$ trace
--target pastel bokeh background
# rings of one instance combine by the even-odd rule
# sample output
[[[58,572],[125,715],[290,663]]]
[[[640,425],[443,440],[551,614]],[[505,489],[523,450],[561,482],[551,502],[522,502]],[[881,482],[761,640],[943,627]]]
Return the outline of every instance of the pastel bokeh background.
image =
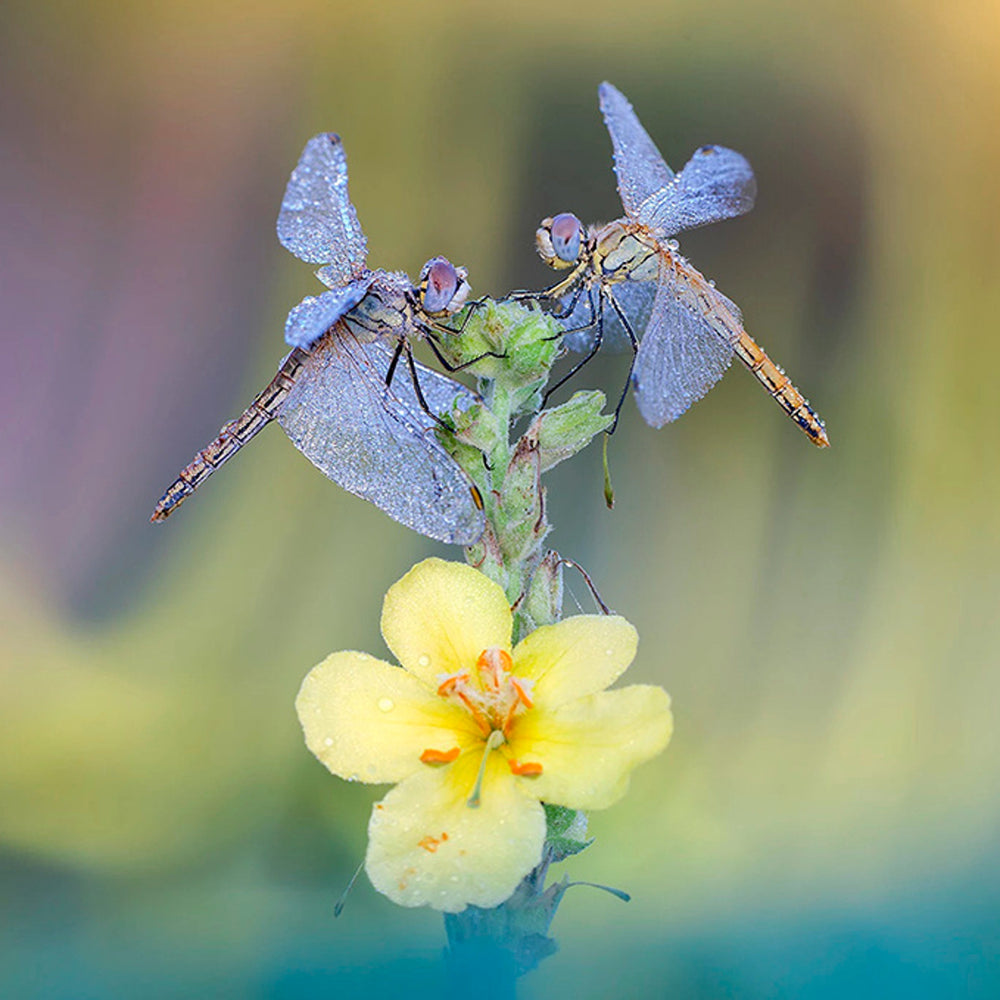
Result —
[[[742,306],[749,326],[825,416],[834,448],[818,453],[738,369],[675,426],[653,433],[630,404],[611,453],[619,506],[603,509],[598,449],[549,477],[554,546],[589,569],[609,603],[636,623],[643,641],[633,677],[664,684],[674,696],[678,731],[668,753],[639,772],[624,803],[591,819],[597,845],[566,866],[573,876],[627,888],[630,905],[582,888],[569,895],[554,925],[562,950],[522,984],[524,997],[988,997],[1000,994],[1000,561],[1000,480],[994,355],[1000,286],[1000,6],[975,0],[856,3],[717,2],[356,4],[307,0],[132,4],[8,3],[0,33],[0,427],[0,993],[5,997],[309,997],[441,993],[441,917],[396,909],[361,883],[336,923],[332,905],[363,853],[367,813],[378,791],[334,781],[305,750],[291,703],[303,674],[332,648],[384,651],[376,626],[383,591],[424,553],[449,554],[324,481],[275,429],[264,434],[164,527],[146,523],[153,502],[183,464],[273,373],[285,311],[316,285],[272,234],[283,185],[305,139],[321,129],[341,132],[373,265],[415,271],[434,252],[468,265],[477,293],[543,286],[551,278],[531,250],[536,219],[563,209],[597,221],[620,214],[595,85],[608,78],[626,93],[674,167],[705,141],[737,147],[754,163],[761,195],[749,217],[691,234],[683,249]],[[605,358],[586,381],[615,385],[622,359]]]

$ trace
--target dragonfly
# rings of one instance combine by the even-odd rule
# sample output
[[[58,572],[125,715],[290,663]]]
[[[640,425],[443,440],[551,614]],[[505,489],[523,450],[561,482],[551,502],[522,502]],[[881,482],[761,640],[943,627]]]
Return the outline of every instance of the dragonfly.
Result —
[[[348,194],[347,160],[340,137],[328,132],[310,138],[288,182],[277,222],[277,236],[284,247],[305,262],[322,265],[315,273],[329,290],[304,299],[288,313],[284,337],[291,349],[266,387],[180,473],[157,504],[150,519],[156,523],[169,517],[209,476],[275,419],[292,442],[324,475],[348,491],[371,502],[400,523],[432,539],[469,546],[479,539],[486,523],[480,491],[442,445],[435,431],[453,407],[465,410],[479,398],[460,383],[415,361],[411,341],[425,338],[433,347],[444,320],[462,309],[470,292],[466,269],[438,256],[426,262],[416,285],[403,273],[367,268],[367,242]],[[409,369],[409,378],[395,377],[401,356]]]
[[[753,207],[757,186],[751,166],[741,154],[717,145],[701,146],[679,173],[672,172],[623,94],[608,82],[599,87],[599,105],[612,140],[615,171],[625,216],[604,225],[585,228],[576,215],[567,212],[543,220],[535,236],[540,257],[554,269],[570,269],[566,278],[540,295],[560,304],[567,348],[587,354],[549,392],[560,386],[595,355],[605,340],[626,343],[633,352],[628,376],[616,409],[613,430],[630,383],[640,412],[648,425],[659,428],[679,417],[721,378],[735,355],[817,447],[828,447],[829,441],[823,422],[791,380],[745,330],[740,309],[680,254],[676,235],[682,231],[742,215]]]

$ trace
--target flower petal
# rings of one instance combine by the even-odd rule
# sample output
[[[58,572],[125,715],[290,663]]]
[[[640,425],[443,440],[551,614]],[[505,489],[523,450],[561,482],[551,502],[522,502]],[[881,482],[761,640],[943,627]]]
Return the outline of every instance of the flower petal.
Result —
[[[639,638],[633,626],[622,617],[609,615],[583,615],[567,618],[553,625],[540,627],[525,638],[513,652],[514,674],[533,680],[532,699],[539,708],[553,709],[567,702],[605,689],[619,677],[634,659]]]
[[[669,695],[657,686],[635,685],[626,688],[597,693],[566,704],[553,711],[532,710],[516,721],[508,743],[511,754],[519,760],[542,763],[542,773],[531,781],[532,792],[543,801],[578,809],[605,808],[619,799],[627,790],[630,770],[661,752],[669,741],[673,727]]]
[[[506,597],[498,585],[472,567],[431,557],[416,565],[388,591],[384,600],[381,627],[386,643],[404,667],[427,683],[436,686],[440,676],[473,667],[482,651],[492,645],[509,649],[513,619]]]
[[[419,760],[424,749],[447,751],[457,746],[464,749],[483,740],[479,731],[466,711],[442,699],[405,671],[361,652],[340,652],[330,655],[306,676],[295,702],[308,747],[330,771],[346,779],[374,783],[397,782],[427,766]]]
[[[538,801],[521,793],[500,753],[492,752],[488,761],[478,808],[470,808],[467,803],[474,786],[481,756],[468,752],[446,768],[425,768],[393,789],[374,807],[369,825],[369,844],[365,868],[374,887],[400,906],[428,906],[448,912],[459,912],[470,904],[482,907],[494,907],[509,897],[521,880],[540,861],[546,830],[545,812]]]

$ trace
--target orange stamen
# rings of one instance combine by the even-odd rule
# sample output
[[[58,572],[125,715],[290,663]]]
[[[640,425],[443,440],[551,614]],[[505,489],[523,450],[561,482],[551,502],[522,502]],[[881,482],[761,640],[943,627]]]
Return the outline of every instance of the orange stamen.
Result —
[[[498,647],[492,647],[483,651],[478,658],[477,665],[480,669],[489,668],[491,672],[496,673],[498,668],[509,673],[512,667],[512,657],[508,652]],[[495,661],[499,658],[499,664]]]
[[[484,735],[488,735],[492,728],[488,720],[465,692],[456,689],[455,693],[466,707],[479,727],[483,731]]]
[[[420,757],[421,762],[427,764],[440,765],[447,764],[457,759],[460,754],[460,748],[457,746],[447,751],[442,751],[431,748],[425,749]]]
[[[467,674],[457,674],[446,678],[439,686],[437,690],[437,694],[443,697],[447,695],[450,691],[461,680],[468,680]]]
[[[511,772],[517,776],[534,777],[543,774],[543,765],[538,762],[525,762],[521,763],[513,759],[509,759],[508,762]]]
[[[516,692],[522,704],[529,709],[533,707],[533,702],[517,677],[511,675],[510,682]]]

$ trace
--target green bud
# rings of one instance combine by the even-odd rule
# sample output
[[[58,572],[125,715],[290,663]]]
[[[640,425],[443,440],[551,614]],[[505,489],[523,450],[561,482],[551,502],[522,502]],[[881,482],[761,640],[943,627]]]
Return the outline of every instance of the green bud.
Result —
[[[562,329],[558,322],[537,308],[532,309],[515,302],[484,299],[469,306],[452,321],[454,332],[441,333],[441,346],[453,365],[467,365],[470,372],[480,378],[501,380],[509,387],[521,387],[545,380],[559,352]]]
[[[455,410],[450,416],[454,425],[453,436],[459,443],[470,446],[485,454],[491,453],[504,436],[506,430],[492,411],[479,402],[462,411]]]
[[[530,429],[539,440],[541,467],[543,473],[583,449],[595,435],[607,429],[613,421],[613,415],[601,413],[606,399],[600,390],[588,390],[575,393],[569,401],[555,408],[543,411],[534,420]]]
[[[522,612],[536,626],[555,623],[560,618],[563,602],[563,583],[562,564],[557,552],[550,550],[540,562],[532,575],[527,591]]]
[[[540,473],[538,440],[529,433],[520,439],[508,466],[501,493],[498,519],[501,546],[507,557],[520,562],[537,548],[541,539],[549,530],[544,518],[543,495],[539,481]]]

